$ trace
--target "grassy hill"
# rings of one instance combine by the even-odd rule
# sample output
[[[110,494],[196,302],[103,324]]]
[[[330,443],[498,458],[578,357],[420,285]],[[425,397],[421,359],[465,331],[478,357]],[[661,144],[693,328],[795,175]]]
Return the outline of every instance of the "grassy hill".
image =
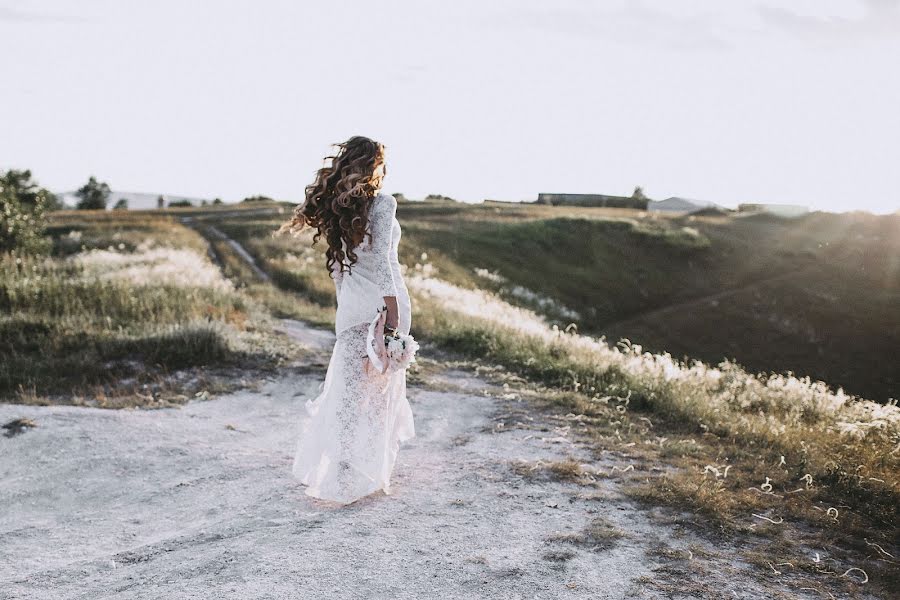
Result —
[[[755,377],[731,361],[713,366],[644,351],[655,343],[668,350],[682,343],[692,357],[734,355],[731,343],[777,372],[805,361],[835,384],[842,368],[850,369],[853,381],[893,394],[889,359],[897,341],[897,217],[813,215],[793,222],[761,216],[670,217],[625,210],[437,202],[399,206],[404,235],[400,253],[413,299],[413,334],[423,342],[422,370],[441,364],[492,372],[522,398],[523,419],[534,406],[552,409],[587,435],[599,456],[613,453],[628,465],[614,475],[635,500],[654,506],[673,506],[694,525],[716,532],[775,540],[763,556],[744,556],[768,574],[771,564],[795,564],[809,574],[838,577],[852,565],[880,590],[897,588],[896,548],[900,409],[835,392],[826,385],[781,375]],[[0,401],[39,404],[68,403],[108,407],[172,405],[233,388],[247,388],[263,373],[289,374],[302,349],[281,332],[288,317],[333,326],[334,287],[323,267],[322,243],[312,248],[308,231],[298,239],[271,235],[289,213],[283,204],[255,203],[251,206],[137,211],[67,211],[51,216],[52,256],[0,255]],[[576,322],[583,333],[619,331],[646,347],[606,345],[593,337],[555,330],[549,325]],[[810,561],[812,547],[843,568]]]
[[[823,380],[857,394],[881,400],[900,394],[893,354],[900,344],[900,216],[842,215],[815,213],[794,220],[765,215],[667,216],[638,211],[487,204],[481,206],[406,204],[400,206],[399,216],[405,226],[402,250],[408,264],[426,251],[443,275],[460,283],[492,288],[510,301],[536,309],[563,326],[574,321],[582,332],[606,336],[611,342],[625,337],[647,349],[716,363],[727,357],[753,371],[786,371]],[[478,268],[485,277],[470,277]],[[524,293],[517,285],[538,295]]]
[[[900,215],[814,213],[792,220],[763,214],[745,215],[678,216],[624,209],[561,207],[493,202],[476,205],[447,202],[405,202],[397,210],[404,227],[400,261],[410,267],[425,265],[440,278],[468,289],[486,289],[519,306],[533,309],[563,328],[574,322],[580,331],[615,342],[624,337],[648,350],[714,363],[730,358],[753,372],[792,372],[882,402],[900,395],[893,354],[900,345],[900,233]],[[285,206],[254,206],[252,211],[184,209],[183,214],[211,222],[248,248],[283,288],[306,295],[327,306],[332,300],[333,286],[310,255],[296,256],[304,251],[295,241],[270,239],[272,230],[285,218]]]
[[[548,206],[492,202],[476,205],[447,202],[404,202],[397,210],[404,227],[400,261],[408,266],[426,265],[437,277],[465,288],[490,290],[511,303],[534,310],[563,328],[574,322],[580,331],[615,342],[624,337],[650,351],[714,363],[730,358],[753,372],[792,372],[882,402],[900,395],[894,355],[900,344],[900,232],[900,215],[813,213],[793,220],[763,214],[743,215],[680,216],[625,209]],[[206,209],[170,211],[212,223],[248,248],[268,270],[279,287],[305,295],[328,307],[334,288],[314,260],[293,240],[271,240],[271,232],[285,217],[286,207],[253,205],[252,210]]]

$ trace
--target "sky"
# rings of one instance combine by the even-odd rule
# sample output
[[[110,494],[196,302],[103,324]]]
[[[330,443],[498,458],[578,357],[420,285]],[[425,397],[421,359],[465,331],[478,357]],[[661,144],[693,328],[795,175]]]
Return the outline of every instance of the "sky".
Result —
[[[297,202],[336,142],[362,134],[384,143],[388,152],[385,191],[417,199],[433,192],[466,201],[535,199],[540,192],[630,194],[637,184],[654,200],[678,196],[733,206],[742,202],[792,203],[828,211],[865,210],[882,213],[900,209],[900,0],[626,0],[281,1],[275,0],[0,0],[0,168],[30,168],[41,185],[56,191],[74,190],[93,174],[117,190],[236,200],[256,193]]]

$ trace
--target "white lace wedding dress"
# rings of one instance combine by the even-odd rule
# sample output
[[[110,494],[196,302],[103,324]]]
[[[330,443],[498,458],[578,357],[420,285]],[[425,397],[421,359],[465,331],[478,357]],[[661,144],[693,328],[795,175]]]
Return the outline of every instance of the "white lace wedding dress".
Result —
[[[401,272],[397,254],[401,233],[400,225],[396,218],[396,201],[391,195],[378,192],[371,205],[368,223],[369,236],[355,249],[358,258],[350,273],[333,271],[338,305],[335,322],[336,341],[323,384],[317,397],[306,402],[292,473],[306,486],[305,493],[310,496],[347,504],[381,489],[387,494],[391,493],[390,480],[400,443],[415,436],[413,417],[406,395],[406,370],[388,371],[383,374],[365,368],[367,336],[370,324],[384,305],[384,296],[396,296],[399,310],[398,331],[409,334],[411,319],[410,297]]]

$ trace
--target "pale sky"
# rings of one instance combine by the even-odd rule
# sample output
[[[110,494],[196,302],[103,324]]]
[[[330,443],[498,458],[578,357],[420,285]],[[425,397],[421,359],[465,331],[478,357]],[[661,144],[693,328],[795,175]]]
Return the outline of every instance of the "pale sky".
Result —
[[[115,189],[235,200],[258,193],[298,202],[333,143],[361,133],[386,144],[389,166],[384,190],[417,198],[435,192],[466,201],[535,199],[539,192],[630,194],[636,184],[655,200],[677,195],[732,206],[740,202],[798,203],[825,210],[865,209],[885,213],[900,209],[900,0],[663,0],[659,1],[485,0],[333,1],[221,0],[0,0],[0,168],[30,168],[41,184],[56,191],[73,190],[93,174]]]

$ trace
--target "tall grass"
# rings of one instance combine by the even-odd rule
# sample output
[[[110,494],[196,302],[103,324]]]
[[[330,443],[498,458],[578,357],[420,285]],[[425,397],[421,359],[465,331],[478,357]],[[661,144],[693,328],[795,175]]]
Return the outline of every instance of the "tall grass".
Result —
[[[35,258],[6,253],[0,256],[0,396],[11,397],[21,393],[40,394],[70,393],[86,386],[113,383],[125,377],[149,377],[156,373],[203,365],[235,364],[239,358],[253,365],[257,349],[248,346],[257,313],[252,299],[239,292],[205,256],[206,243],[199,235],[165,216],[105,214],[91,215],[66,214],[54,216],[56,257]]]
[[[333,327],[336,302],[334,284],[323,268],[324,254],[322,247],[311,247],[311,236],[308,231],[300,239],[271,235],[277,227],[278,221],[247,221],[224,223],[212,220],[227,236],[237,241],[248,251],[263,271],[268,274],[274,285],[263,283],[226,241],[210,234],[209,241],[227,277],[247,295],[263,304],[274,317],[300,319],[325,327]],[[205,225],[200,224],[199,231],[206,231]]]
[[[177,368],[219,362],[232,353],[223,324],[240,327],[246,319],[247,306],[243,299],[225,286],[213,286],[194,268],[201,285],[186,285],[161,275],[169,269],[177,270],[157,252],[114,255],[105,251],[103,255],[76,255],[72,260],[29,258],[6,254],[0,258],[0,393],[9,394],[21,389],[52,392],[76,385],[112,380],[133,368],[134,361],[165,368]],[[196,257],[188,251],[168,251],[171,255],[196,267]]]
[[[96,249],[115,250],[121,252],[132,252],[149,240],[159,246],[192,250],[202,255],[205,251],[206,245],[203,239],[191,230],[182,226],[174,216],[144,211],[61,211],[50,213],[47,231],[52,238],[54,255],[65,256]]]
[[[730,361],[715,365],[679,361],[667,354],[652,354],[626,342],[611,347],[606,341],[551,327],[535,312],[511,306],[491,293],[463,288],[413,272],[407,280],[415,296],[414,334],[443,348],[499,364],[554,391],[568,393],[568,409],[614,423],[619,442],[623,432],[644,428],[646,436],[628,440],[638,456],[683,467],[675,475],[660,477],[643,475],[643,484],[631,489],[637,498],[673,504],[701,513],[728,527],[746,528],[753,512],[777,511],[777,517],[799,519],[822,527],[821,532],[836,544],[855,544],[864,552],[863,537],[893,541],[900,490],[900,411],[895,402],[880,404],[830,389],[826,384],[788,375],[752,375]],[[645,418],[651,429],[633,426]],[[691,447],[691,452],[680,451],[678,443]],[[616,437],[606,437],[606,442],[617,444]]]

